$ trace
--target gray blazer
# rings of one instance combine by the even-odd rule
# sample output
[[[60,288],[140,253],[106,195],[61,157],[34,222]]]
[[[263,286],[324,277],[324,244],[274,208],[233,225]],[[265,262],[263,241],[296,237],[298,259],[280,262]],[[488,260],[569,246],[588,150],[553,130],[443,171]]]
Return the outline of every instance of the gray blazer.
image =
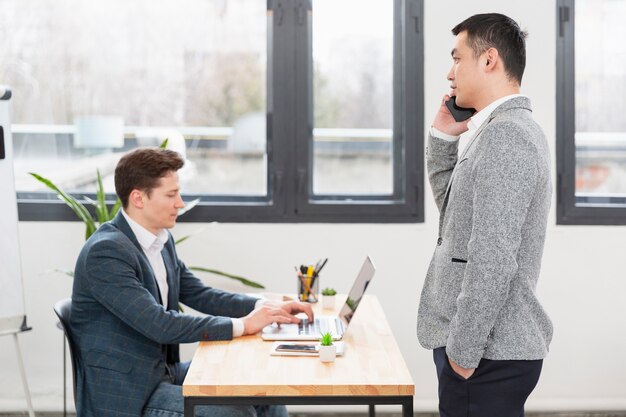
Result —
[[[440,214],[438,242],[425,279],[418,313],[417,334],[422,346],[429,349],[445,346],[449,356],[462,367],[476,368],[481,358],[497,360],[531,360],[545,358],[552,335],[552,323],[536,298],[535,290],[539,274],[545,238],[548,213],[551,200],[550,157],[545,134],[532,118],[529,100],[525,97],[517,97],[507,101],[495,109],[488,120],[481,126],[460,157],[458,153],[458,141],[452,142],[430,136],[427,151],[427,166],[429,179]]]

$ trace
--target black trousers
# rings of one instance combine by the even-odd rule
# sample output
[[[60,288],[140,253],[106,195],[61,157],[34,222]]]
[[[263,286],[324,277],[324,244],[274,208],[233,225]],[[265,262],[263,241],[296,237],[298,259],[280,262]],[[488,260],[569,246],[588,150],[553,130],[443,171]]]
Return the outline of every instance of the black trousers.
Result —
[[[536,386],[540,376],[543,360],[495,360],[481,359],[478,367],[473,375],[467,380],[454,372],[448,360],[444,346],[433,351],[439,384],[438,390],[439,396],[439,409],[441,417],[523,417],[525,401]]]

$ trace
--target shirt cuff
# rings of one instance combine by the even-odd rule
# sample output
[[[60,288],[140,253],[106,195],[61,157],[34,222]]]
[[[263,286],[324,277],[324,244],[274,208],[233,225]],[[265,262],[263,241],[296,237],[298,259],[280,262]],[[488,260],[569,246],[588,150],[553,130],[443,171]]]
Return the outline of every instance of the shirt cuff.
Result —
[[[455,136],[444,133],[432,126],[431,125],[430,131],[430,135],[436,138],[437,138],[450,142],[454,142],[459,140],[460,136]]]
[[[242,319],[232,318],[231,319],[233,327],[233,338],[242,336],[244,332],[244,325]]]

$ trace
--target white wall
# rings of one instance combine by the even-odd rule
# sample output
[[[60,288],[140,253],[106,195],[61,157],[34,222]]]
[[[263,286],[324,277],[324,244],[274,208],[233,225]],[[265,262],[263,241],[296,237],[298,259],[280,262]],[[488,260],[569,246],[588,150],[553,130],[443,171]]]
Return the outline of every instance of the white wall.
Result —
[[[416,410],[434,410],[436,406],[436,380],[431,353],[419,347],[415,334],[417,304],[426,269],[436,241],[437,212],[428,194],[425,223],[416,225],[346,225],[182,224],[173,231],[179,237],[205,225],[205,231],[179,247],[180,255],[189,264],[206,265],[245,275],[263,282],[273,292],[294,292],[293,265],[328,256],[330,260],[323,274],[322,285],[331,284],[343,292],[347,291],[364,256],[369,253],[379,270],[370,290],[380,299],[416,384]],[[574,409],[626,409],[626,366],[622,360],[626,349],[626,286],[625,267],[626,229],[622,227],[556,227],[553,209],[538,292],[555,325],[555,335],[540,382],[527,406],[534,410]],[[55,268],[72,268],[82,243],[82,226],[77,223],[48,223],[22,222],[20,227],[27,315],[34,330],[20,336],[36,410],[58,410],[61,406],[61,359],[62,337],[52,311],[52,303],[71,294],[71,279],[62,275],[44,273]],[[426,0],[425,120],[431,121],[441,96],[449,88],[445,76],[450,64],[449,54],[453,40],[448,29],[469,15],[482,12],[497,11],[510,15],[529,30],[528,61],[523,90],[532,100],[536,119],[543,127],[555,152],[555,3],[551,1],[504,2],[495,0],[472,2],[457,0],[442,2]],[[11,339],[0,337],[0,358],[1,368],[0,411],[25,408]],[[218,278],[206,278],[207,283],[229,289],[244,290]],[[194,347],[188,344],[183,351],[188,358],[192,355]]]

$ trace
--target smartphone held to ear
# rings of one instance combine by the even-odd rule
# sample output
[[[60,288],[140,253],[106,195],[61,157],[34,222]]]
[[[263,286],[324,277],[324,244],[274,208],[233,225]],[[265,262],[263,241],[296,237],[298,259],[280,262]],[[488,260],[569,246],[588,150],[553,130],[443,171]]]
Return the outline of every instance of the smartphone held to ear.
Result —
[[[445,104],[448,109],[455,120],[455,121],[460,122],[468,119],[473,116],[476,112],[476,110],[472,108],[466,108],[460,107],[456,105],[456,96],[452,96],[450,100],[446,101]]]

